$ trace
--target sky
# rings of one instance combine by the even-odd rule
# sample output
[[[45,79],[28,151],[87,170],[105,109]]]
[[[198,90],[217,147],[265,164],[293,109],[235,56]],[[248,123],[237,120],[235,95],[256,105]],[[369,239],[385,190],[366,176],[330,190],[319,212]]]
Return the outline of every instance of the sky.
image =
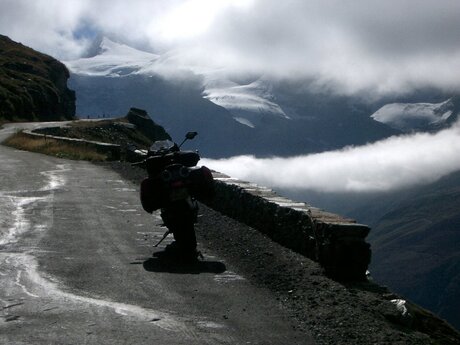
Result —
[[[362,93],[380,96],[408,93],[417,88],[434,87],[446,91],[459,90],[460,83],[460,0],[283,0],[0,0],[0,33],[66,62],[84,56],[96,35],[101,34],[123,43],[158,54],[166,54],[180,66],[208,67],[239,74],[256,73],[273,78],[315,80],[311,85],[339,94],[354,95]],[[431,182],[451,172],[459,170],[460,128],[457,123],[451,128],[435,134],[406,135],[367,145],[313,155],[286,158],[258,159],[247,156],[221,161],[204,161],[218,170],[262,184],[284,188],[301,188],[332,192],[343,191],[361,192],[394,190],[406,186]]]
[[[419,86],[433,86],[448,90],[460,87],[460,76],[452,71],[460,71],[460,2],[456,0],[355,0],[351,1],[331,0],[117,0],[0,0],[0,33],[63,60],[74,59],[84,54],[96,33],[101,33],[129,44],[157,53],[170,52],[180,64],[204,65],[245,73],[259,73],[281,78],[314,78],[317,83],[339,93],[349,94],[372,91],[378,95],[407,92]]]

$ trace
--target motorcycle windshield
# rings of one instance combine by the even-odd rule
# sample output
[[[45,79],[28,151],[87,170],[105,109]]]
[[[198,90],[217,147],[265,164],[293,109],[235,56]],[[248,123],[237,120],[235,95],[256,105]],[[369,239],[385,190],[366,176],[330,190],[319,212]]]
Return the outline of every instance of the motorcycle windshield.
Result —
[[[150,151],[154,152],[163,151],[167,151],[174,147],[174,142],[173,142],[169,140],[163,140],[161,141],[157,141],[152,144],[150,148]]]

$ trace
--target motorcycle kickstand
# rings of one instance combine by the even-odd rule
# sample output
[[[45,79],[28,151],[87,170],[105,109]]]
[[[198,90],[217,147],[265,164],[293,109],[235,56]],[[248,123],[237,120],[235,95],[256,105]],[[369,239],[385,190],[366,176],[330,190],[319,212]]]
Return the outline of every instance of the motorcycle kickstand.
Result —
[[[159,242],[155,245],[153,246],[155,247],[159,247],[157,246],[163,242],[163,241],[171,232],[170,230],[167,230]]]

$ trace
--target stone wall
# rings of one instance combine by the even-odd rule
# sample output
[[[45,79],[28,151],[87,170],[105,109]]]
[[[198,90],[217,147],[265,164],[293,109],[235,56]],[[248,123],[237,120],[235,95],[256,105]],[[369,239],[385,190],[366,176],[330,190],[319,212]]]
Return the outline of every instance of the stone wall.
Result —
[[[268,236],[275,241],[322,264],[328,274],[338,279],[365,279],[371,255],[370,245],[364,241],[370,230],[368,226],[357,223],[353,220],[316,208],[304,203],[293,201],[278,195],[270,189],[251,183],[238,180],[217,172],[214,172],[216,194],[214,199],[205,203],[214,209],[233,218],[252,226]]]

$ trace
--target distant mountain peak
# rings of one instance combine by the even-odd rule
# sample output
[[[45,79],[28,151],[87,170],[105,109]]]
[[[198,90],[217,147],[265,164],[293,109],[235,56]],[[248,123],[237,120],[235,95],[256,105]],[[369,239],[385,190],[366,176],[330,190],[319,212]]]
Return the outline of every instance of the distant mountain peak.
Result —
[[[101,47],[102,41],[104,37],[103,35],[97,35],[93,40],[91,44],[85,53],[82,57],[83,58],[91,58],[100,54],[101,54]]]
[[[65,62],[72,74],[99,77],[121,77],[131,75],[159,75],[168,78],[175,73],[187,72],[202,77],[203,97],[215,104],[229,110],[236,121],[252,128],[257,125],[260,120],[266,117],[289,119],[289,117],[277,102],[272,92],[270,82],[258,76],[254,76],[248,80],[233,81],[225,74],[197,66],[187,66],[187,71],[176,61],[177,56],[172,53],[166,53],[161,56],[145,51],[134,48],[105,36],[99,35],[94,41],[85,58]]]
[[[454,97],[439,103],[394,103],[386,104],[371,115],[372,119],[390,126],[397,129],[407,132],[418,130],[432,130],[449,125],[458,115],[458,98]]]
[[[67,66],[72,73],[81,75],[104,76],[117,77],[132,74],[136,74],[141,73],[141,70],[151,65],[160,57],[155,54],[133,48],[123,43],[116,42],[105,36],[98,36],[94,41],[88,52],[87,57],[65,62]]]
[[[266,116],[288,119],[289,118],[277,102],[272,92],[270,82],[260,78],[247,84],[241,84],[234,82],[229,79],[223,79],[217,80],[214,78],[205,78],[205,88],[203,93],[204,97],[212,102],[229,110],[234,116],[235,120],[241,123],[253,128],[258,121],[262,118]]]

